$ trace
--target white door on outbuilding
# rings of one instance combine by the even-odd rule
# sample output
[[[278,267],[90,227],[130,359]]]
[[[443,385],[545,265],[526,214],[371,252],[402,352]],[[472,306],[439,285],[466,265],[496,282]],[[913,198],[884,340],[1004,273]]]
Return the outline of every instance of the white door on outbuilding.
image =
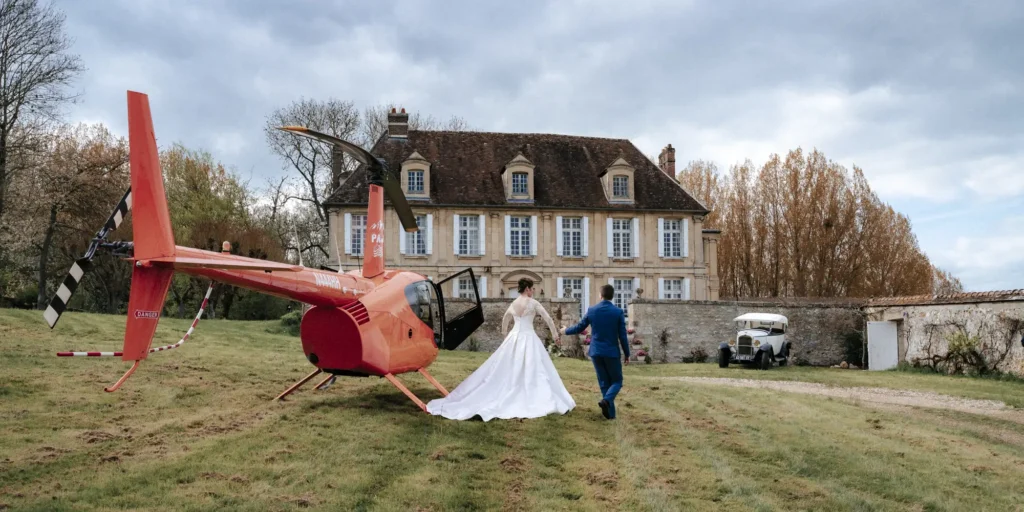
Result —
[[[897,323],[893,321],[881,321],[877,322],[867,322],[868,360],[868,370],[886,370],[897,366],[899,358],[898,353]]]

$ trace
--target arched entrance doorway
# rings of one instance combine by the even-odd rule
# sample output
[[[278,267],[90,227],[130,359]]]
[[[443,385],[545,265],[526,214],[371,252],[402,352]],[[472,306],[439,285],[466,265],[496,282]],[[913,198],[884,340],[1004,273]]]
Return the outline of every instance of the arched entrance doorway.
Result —
[[[542,289],[543,278],[539,275],[531,271],[525,270],[514,270],[501,277],[502,289],[503,296],[510,298],[514,298],[518,297],[518,281],[523,278],[528,278],[533,281],[535,290],[539,295]]]

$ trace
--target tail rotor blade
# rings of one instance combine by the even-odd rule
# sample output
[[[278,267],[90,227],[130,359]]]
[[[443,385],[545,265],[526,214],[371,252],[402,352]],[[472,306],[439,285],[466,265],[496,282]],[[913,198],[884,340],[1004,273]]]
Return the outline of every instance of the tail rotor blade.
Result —
[[[66,309],[71,297],[79,285],[84,275],[92,269],[92,265],[88,258],[83,258],[76,261],[52,298],[43,315],[50,328],[53,329],[60,317]]]
[[[120,226],[131,210],[132,202],[132,192],[130,186],[91,243],[84,256],[74,262],[68,274],[62,282],[53,296],[43,315],[50,328],[53,329],[69,303],[71,297],[81,282],[85,274],[92,269],[91,261],[100,243],[104,241],[108,233],[115,230]]]
[[[132,194],[131,187],[129,187],[108,219],[104,226],[104,227],[108,232],[116,230],[127,216],[131,209],[132,203]]]

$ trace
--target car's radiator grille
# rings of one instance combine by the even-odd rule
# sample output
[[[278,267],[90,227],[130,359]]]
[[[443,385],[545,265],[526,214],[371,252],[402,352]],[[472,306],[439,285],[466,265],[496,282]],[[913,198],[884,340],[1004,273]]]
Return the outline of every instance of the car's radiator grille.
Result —
[[[749,336],[741,336],[738,340],[737,346],[738,350],[738,354],[743,355],[753,355],[752,338]]]

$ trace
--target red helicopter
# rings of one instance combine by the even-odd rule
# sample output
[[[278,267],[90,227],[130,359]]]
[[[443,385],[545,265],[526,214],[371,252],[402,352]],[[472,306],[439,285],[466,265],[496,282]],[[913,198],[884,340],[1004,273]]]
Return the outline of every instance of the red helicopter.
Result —
[[[338,376],[378,376],[387,379],[425,412],[427,406],[394,376],[418,371],[445,396],[449,392],[426,371],[441,349],[453,350],[485,322],[474,275],[469,267],[438,283],[414,272],[384,268],[384,194],[388,196],[406,232],[414,232],[418,229],[397,177],[382,160],[352,143],[302,127],[290,126],[278,128],[340,147],[367,169],[369,196],[365,242],[366,253],[362,268],[345,273],[230,255],[228,242],[220,253],[175,245],[147,94],[127,91],[131,185],[106,223],[93,239],[84,256],[76,261],[43,315],[52,330],[99,250],[132,261],[132,275],[123,352],[61,352],[59,356],[119,356],[133,365],[107,392],[116,391],[150,353],[180,346],[192,332],[192,328],[177,345],[150,348],[173,274],[179,272],[298,301],[311,306],[301,318],[300,337],[306,358],[317,369],[276,397],[283,398],[322,372],[331,374],[316,387],[322,389]],[[468,272],[474,287],[475,305],[453,318],[447,320],[441,285]],[[131,210],[133,216],[133,242],[107,242],[106,236],[118,227]],[[206,305],[205,299],[193,329]]]

